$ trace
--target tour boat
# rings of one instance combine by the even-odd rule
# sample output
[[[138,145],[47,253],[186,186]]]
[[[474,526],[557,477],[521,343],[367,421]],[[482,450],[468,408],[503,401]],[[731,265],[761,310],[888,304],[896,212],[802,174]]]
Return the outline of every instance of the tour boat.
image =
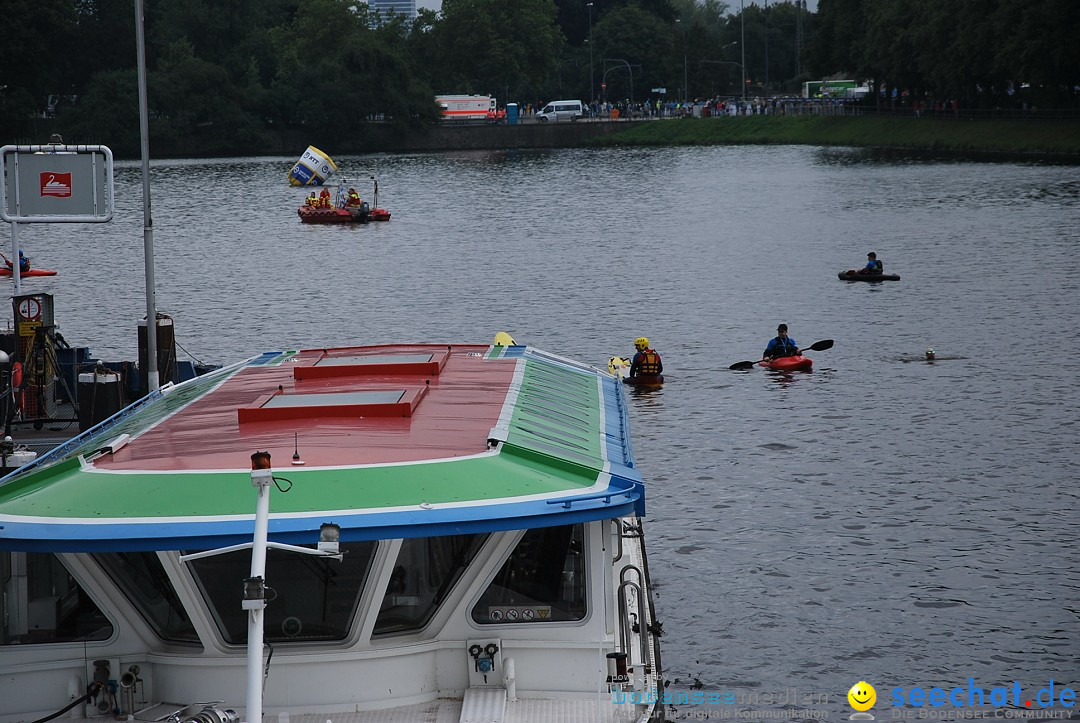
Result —
[[[406,344],[271,352],[162,388],[0,479],[0,562],[2,593],[0,679],[5,680],[2,723],[53,716],[198,723],[422,721],[646,721],[659,712],[660,658],[643,536],[644,485],[631,451],[627,407],[618,379],[599,369],[524,345]]]

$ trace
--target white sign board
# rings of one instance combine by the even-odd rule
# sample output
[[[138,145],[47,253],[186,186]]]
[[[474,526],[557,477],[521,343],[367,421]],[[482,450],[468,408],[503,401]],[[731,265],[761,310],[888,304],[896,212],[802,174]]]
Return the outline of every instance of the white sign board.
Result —
[[[0,216],[5,222],[22,223],[65,222],[108,222],[113,217],[113,159],[111,150],[106,146],[73,146],[51,144],[47,145],[3,146],[0,150],[3,168]]]

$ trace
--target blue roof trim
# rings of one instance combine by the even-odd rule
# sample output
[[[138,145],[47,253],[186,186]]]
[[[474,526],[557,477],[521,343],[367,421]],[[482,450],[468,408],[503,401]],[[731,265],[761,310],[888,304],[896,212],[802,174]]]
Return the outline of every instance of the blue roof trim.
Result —
[[[525,345],[516,345],[514,346],[502,347],[502,354],[500,358],[520,358],[524,356],[526,351],[529,348]]]
[[[562,497],[492,505],[424,509],[418,508],[394,512],[366,512],[339,517],[271,518],[269,522],[269,540],[292,544],[314,544],[318,539],[320,524],[331,521],[341,526],[341,541],[356,541],[437,536],[556,526],[634,515],[644,516],[644,485],[632,479],[612,478],[607,491],[566,495]],[[53,522],[6,522],[0,525],[0,549],[39,552],[91,552],[212,549],[251,541],[254,528],[254,516],[250,519],[209,522],[68,524]]]
[[[608,460],[612,466],[612,473],[619,473],[619,466],[634,468],[634,461],[630,443],[630,420],[621,381],[617,379],[602,379],[602,394],[605,412],[604,426]]]

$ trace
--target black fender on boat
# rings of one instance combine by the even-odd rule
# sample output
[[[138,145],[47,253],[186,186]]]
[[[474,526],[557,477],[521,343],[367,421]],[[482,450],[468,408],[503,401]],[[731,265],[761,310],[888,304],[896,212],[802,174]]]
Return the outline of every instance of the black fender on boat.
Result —
[[[874,282],[892,280],[899,281],[901,276],[894,274],[862,274],[848,270],[837,273],[840,280],[853,281]]]

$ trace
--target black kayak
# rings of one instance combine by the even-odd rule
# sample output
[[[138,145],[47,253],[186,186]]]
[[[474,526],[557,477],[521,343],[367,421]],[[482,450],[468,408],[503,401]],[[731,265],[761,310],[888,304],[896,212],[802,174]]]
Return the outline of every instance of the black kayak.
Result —
[[[900,279],[900,275],[890,274],[864,274],[848,270],[837,273],[840,280],[872,282],[891,280],[895,281]]]

